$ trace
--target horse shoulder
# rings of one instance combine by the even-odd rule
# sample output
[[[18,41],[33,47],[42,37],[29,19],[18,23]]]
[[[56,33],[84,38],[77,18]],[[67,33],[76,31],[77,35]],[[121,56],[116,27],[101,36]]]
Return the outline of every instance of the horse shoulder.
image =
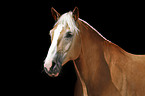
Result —
[[[127,77],[127,86],[131,93],[129,93],[135,96],[137,95],[138,96],[144,96],[145,92],[145,55],[138,55],[130,54],[130,52],[128,56],[129,58],[128,63],[127,61],[128,67],[126,73],[125,73]]]

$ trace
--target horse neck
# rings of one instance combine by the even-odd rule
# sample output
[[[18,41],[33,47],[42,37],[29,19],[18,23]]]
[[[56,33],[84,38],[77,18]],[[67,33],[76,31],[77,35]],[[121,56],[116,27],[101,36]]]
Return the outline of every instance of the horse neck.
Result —
[[[103,43],[105,40],[104,38],[100,36],[96,30],[92,29],[89,25],[84,23],[85,22],[80,21],[79,23],[79,27],[80,31],[79,33],[81,38],[81,51],[79,56],[75,61],[75,65],[78,71],[81,78],[85,83],[88,89],[89,88],[89,86],[92,91],[91,87],[94,87],[95,85],[94,92],[96,89],[101,92],[102,88],[106,88],[103,86],[107,86],[109,83],[107,82],[111,82],[111,78],[109,68],[107,64],[106,63],[103,53]],[[103,87],[100,87],[101,86]]]

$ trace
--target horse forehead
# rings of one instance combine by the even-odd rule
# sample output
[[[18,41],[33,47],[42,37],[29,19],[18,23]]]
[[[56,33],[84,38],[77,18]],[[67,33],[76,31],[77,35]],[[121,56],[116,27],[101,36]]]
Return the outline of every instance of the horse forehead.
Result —
[[[54,36],[55,33],[56,34],[62,35],[62,33],[66,32],[64,31],[69,31],[71,29],[67,26],[64,26],[60,24],[60,25],[53,26],[55,27],[51,30],[50,29],[50,34],[54,34],[53,35],[50,36]]]

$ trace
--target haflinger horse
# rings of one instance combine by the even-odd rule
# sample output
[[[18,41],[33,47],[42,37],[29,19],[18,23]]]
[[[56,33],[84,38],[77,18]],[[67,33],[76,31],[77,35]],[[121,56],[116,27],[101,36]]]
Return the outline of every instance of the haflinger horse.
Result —
[[[71,60],[73,61],[77,75],[77,80],[74,95],[77,96],[145,96],[145,55],[135,55],[127,52],[115,44],[105,38],[96,30],[93,27],[83,20],[79,18],[79,11],[77,7],[75,7],[74,10],[61,15],[53,8],[51,8],[52,15],[54,18],[56,22],[53,29],[51,31],[50,29],[51,43],[52,43],[50,47],[46,58],[44,64],[44,68],[46,72],[49,76],[54,76],[54,77],[58,76],[61,70],[62,66]]]

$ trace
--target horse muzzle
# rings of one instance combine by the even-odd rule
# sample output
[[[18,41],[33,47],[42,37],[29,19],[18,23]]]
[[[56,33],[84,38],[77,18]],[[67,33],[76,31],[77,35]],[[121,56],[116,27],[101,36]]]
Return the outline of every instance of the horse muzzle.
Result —
[[[56,64],[53,60],[52,62],[52,65],[49,70],[45,67],[44,68],[45,71],[48,75],[54,77],[52,76],[57,77],[59,75],[61,68],[61,64],[57,62]]]
[[[44,68],[45,72],[50,76],[55,77],[57,77],[59,74],[61,70],[62,66],[62,55],[61,57],[58,53],[57,56],[56,54],[51,62],[51,64],[50,68],[47,68],[45,65]]]

